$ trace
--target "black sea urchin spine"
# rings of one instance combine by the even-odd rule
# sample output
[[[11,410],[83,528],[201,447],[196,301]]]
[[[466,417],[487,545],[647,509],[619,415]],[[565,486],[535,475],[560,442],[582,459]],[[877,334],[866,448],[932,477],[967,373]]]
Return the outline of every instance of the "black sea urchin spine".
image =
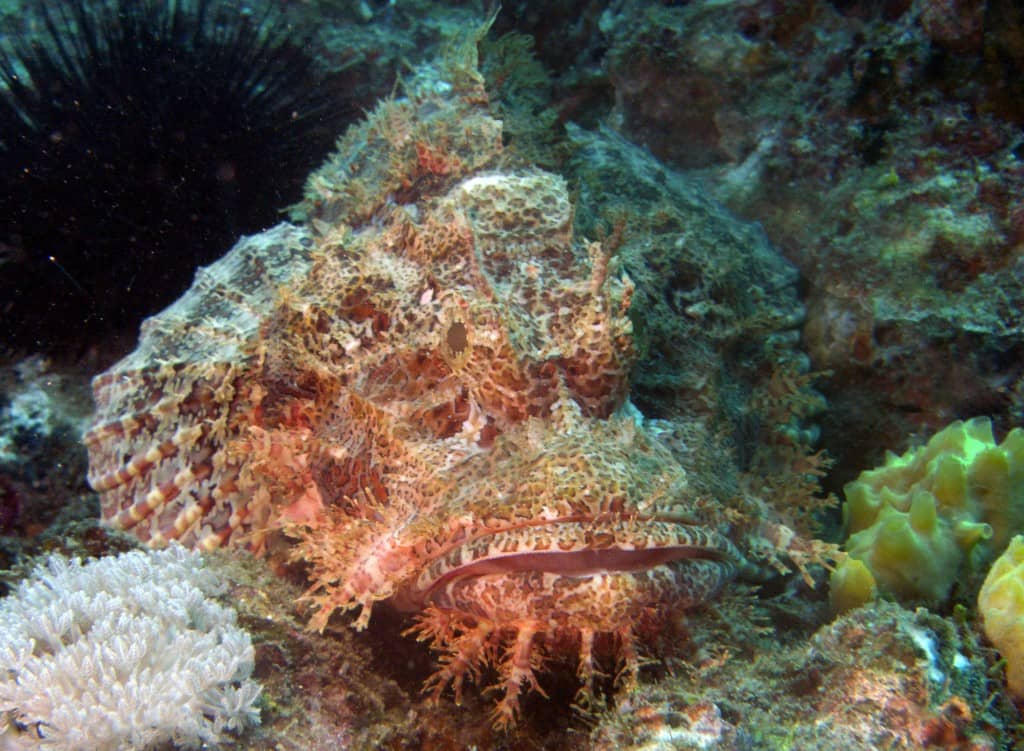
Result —
[[[0,50],[0,151],[0,342],[31,349],[47,349],[122,333],[129,342],[140,319],[173,301],[188,285],[196,264],[209,262],[226,251],[238,234],[257,231],[276,222],[280,210],[300,198],[304,177],[324,157],[351,111],[337,82],[320,75],[309,38],[296,37],[283,15],[269,5],[245,14],[239,5],[221,0],[108,0],[101,2],[63,0],[40,11],[44,31],[39,39],[16,38]]]

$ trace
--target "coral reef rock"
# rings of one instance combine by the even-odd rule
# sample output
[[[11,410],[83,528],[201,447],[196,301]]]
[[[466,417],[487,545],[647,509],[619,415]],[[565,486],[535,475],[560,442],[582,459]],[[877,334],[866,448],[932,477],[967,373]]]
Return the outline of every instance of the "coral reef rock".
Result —
[[[640,642],[677,611],[709,599],[736,573],[759,571],[744,555],[744,519],[692,487],[687,473],[649,431],[627,401],[628,375],[635,358],[629,310],[633,286],[601,244],[573,237],[573,206],[562,178],[510,162],[472,62],[455,63],[438,73],[424,70],[406,84],[406,97],[387,100],[340,142],[338,153],[309,181],[303,228],[286,224],[239,243],[225,258],[201,272],[185,297],[144,324],[139,348],[94,381],[97,418],[88,436],[91,483],[101,493],[104,519],[155,546],[174,539],[198,548],[245,545],[256,551],[286,551],[309,569],[312,626],[323,629],[333,612],[358,609],[355,626],[365,628],[379,600],[420,615],[411,631],[443,655],[429,686],[439,694],[450,684],[456,695],[489,664],[498,671],[496,725],[512,723],[523,691],[537,686],[536,671],[549,656],[576,659],[585,703],[605,657],[622,661],[621,682],[635,678]]]
[[[854,751],[943,749],[971,751],[1020,748],[1020,732],[1012,729],[1019,715],[1012,703],[994,694],[989,661],[973,629],[961,619],[947,619],[920,608],[912,611],[890,601],[881,601],[836,618],[805,638],[793,639],[792,633],[767,631],[748,640],[757,644],[747,654],[727,651],[701,664],[682,665],[661,680],[644,683],[620,701],[619,706],[601,716],[591,735],[594,751],[694,751],[749,751],[753,749],[815,749],[819,751]]]

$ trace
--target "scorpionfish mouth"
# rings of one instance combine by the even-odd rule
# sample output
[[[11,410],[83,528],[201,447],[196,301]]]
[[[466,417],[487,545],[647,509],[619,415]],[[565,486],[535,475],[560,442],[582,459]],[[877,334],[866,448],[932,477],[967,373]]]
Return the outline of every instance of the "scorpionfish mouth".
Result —
[[[449,685],[459,702],[465,680],[479,677],[483,665],[492,664],[499,676],[495,687],[501,696],[492,716],[499,727],[514,722],[523,690],[543,691],[536,676],[550,654],[574,655],[581,684],[576,701],[580,707],[593,702],[597,654],[610,648],[621,666],[622,685],[634,683],[639,663],[636,646],[638,629],[672,611],[711,599],[731,577],[742,558],[729,541],[710,526],[676,514],[607,513],[595,515],[563,516],[488,529],[469,535],[434,558],[396,604],[420,609],[416,625],[408,631],[446,655],[427,685],[436,698]]]
[[[625,587],[633,598],[650,589],[649,596],[692,604],[711,598],[731,576],[736,553],[730,542],[716,531],[680,517],[664,514],[652,517],[607,514],[603,516],[551,519],[484,533],[445,552],[424,568],[404,603],[400,597],[398,605],[418,609],[427,604],[462,610],[480,611],[486,604],[471,598],[467,603],[466,594],[506,584],[531,584],[517,599],[530,599],[531,612],[536,614],[538,601],[557,607],[550,597],[559,590],[616,586],[622,595]],[[478,612],[481,616],[494,618],[498,614]],[[632,586],[624,585],[625,577],[632,577]],[[577,614],[582,602],[574,605]],[[665,568],[655,575],[652,570]]]

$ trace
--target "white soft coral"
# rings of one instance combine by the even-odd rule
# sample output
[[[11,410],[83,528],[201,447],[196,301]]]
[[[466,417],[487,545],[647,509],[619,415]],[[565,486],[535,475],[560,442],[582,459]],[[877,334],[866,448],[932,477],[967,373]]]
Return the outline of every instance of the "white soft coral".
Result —
[[[202,567],[202,558],[177,546],[161,551],[133,552],[86,563],[53,555],[0,604],[0,750],[43,748],[65,751],[116,751],[145,748],[168,739],[185,748],[220,742],[224,730],[239,730],[258,721],[259,685],[250,678],[255,656],[249,635],[235,624],[235,613],[208,598],[221,587],[214,573]]]

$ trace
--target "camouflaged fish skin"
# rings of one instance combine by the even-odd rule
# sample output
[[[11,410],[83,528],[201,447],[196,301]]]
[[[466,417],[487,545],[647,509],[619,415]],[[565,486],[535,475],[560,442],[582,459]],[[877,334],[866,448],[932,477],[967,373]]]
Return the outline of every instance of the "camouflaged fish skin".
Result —
[[[97,415],[87,440],[92,486],[101,494],[103,520],[154,546],[176,540],[198,549],[244,545],[257,552],[281,551],[309,565],[312,626],[322,629],[334,611],[356,610],[355,627],[365,628],[378,601],[417,614],[411,631],[440,652],[439,668],[427,686],[438,695],[450,685],[456,696],[490,664],[499,675],[495,723],[513,723],[523,690],[537,689],[536,672],[547,655],[572,655],[578,661],[582,702],[590,699],[597,657],[611,654],[627,683],[636,675],[639,641],[674,611],[711,599],[745,561],[729,538],[721,507],[692,489],[686,473],[627,405],[628,374],[635,357],[629,310],[633,286],[603,246],[573,236],[573,209],[564,180],[544,171],[510,165],[477,75],[463,70],[443,86],[425,72],[408,85],[407,97],[386,101],[345,137],[333,159],[311,178],[303,226],[284,224],[238,243],[222,260],[201,271],[183,299],[143,325],[139,348],[94,381]]]

